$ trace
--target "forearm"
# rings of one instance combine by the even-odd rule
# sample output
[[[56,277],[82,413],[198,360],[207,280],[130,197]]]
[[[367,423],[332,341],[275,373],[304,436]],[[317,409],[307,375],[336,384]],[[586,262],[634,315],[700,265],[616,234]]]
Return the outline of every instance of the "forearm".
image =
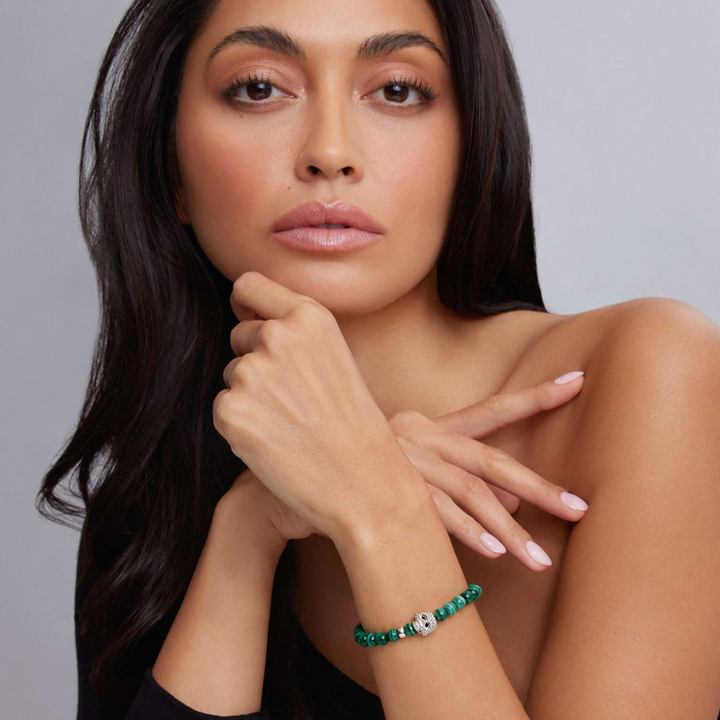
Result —
[[[388,720],[438,720],[473,717],[513,719],[527,716],[502,667],[473,602],[440,624],[431,635],[410,637],[382,646],[366,648]],[[402,627],[418,612],[435,610],[467,588],[468,582],[482,583],[482,578],[465,578],[445,528],[429,494],[412,513],[389,513],[383,524],[355,528],[335,542],[349,577],[360,621],[367,633]],[[356,620],[349,618],[345,632],[352,632]]]
[[[252,497],[235,492],[232,499],[224,498],[217,506],[209,534],[188,590],[152,671],[154,679],[172,695],[195,710],[218,715],[251,713],[260,710],[265,664],[272,589],[275,571],[283,546],[264,524],[253,522]]]

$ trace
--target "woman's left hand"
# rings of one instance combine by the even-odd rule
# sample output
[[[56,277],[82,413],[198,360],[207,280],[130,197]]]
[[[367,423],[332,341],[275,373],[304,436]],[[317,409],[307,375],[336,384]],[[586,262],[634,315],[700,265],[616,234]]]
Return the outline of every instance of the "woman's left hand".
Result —
[[[448,531],[469,548],[491,558],[498,557],[507,550],[498,537],[509,545],[511,553],[527,564],[526,542],[531,538],[511,516],[523,500],[561,518],[575,522],[583,518],[587,505],[583,500],[550,482],[498,448],[482,443],[479,439],[511,424],[566,403],[577,395],[583,386],[583,373],[572,373],[563,377],[563,382],[548,381],[513,393],[503,393],[432,420],[416,411],[401,411],[390,417],[389,423],[407,456],[425,479]],[[489,537],[486,528],[495,534]]]

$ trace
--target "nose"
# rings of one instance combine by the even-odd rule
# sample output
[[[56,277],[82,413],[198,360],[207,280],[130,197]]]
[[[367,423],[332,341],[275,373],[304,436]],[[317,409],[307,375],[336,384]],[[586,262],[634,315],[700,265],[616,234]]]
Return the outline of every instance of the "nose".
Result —
[[[347,178],[352,182],[358,182],[362,176],[362,171],[357,132],[352,114],[351,102],[341,97],[337,90],[333,93],[329,92],[322,96],[317,96],[307,107],[302,147],[297,159],[296,174],[304,182],[320,177],[332,182],[342,178]]]

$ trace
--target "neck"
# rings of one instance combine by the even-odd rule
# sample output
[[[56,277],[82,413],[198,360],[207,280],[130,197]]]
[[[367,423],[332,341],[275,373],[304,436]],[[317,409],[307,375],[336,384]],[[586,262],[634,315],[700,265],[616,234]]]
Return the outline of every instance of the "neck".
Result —
[[[336,316],[337,322],[354,357],[367,386],[381,410],[387,417],[402,409],[413,409],[430,414],[437,403],[432,390],[440,387],[441,379],[455,376],[453,368],[457,367],[466,345],[463,341],[471,322],[478,323],[484,320],[462,318],[442,304],[437,294],[435,273],[433,272],[409,293],[375,312],[360,316]]]

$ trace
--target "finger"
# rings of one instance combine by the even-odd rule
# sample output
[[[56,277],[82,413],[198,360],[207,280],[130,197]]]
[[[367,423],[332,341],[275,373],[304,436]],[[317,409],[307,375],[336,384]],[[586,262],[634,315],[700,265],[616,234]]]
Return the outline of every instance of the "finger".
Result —
[[[254,350],[257,343],[258,335],[261,328],[267,321],[261,320],[244,320],[233,328],[230,335],[230,343],[233,351],[237,356],[241,356]]]
[[[488,482],[554,515],[573,522],[580,520],[589,506],[582,499],[568,492],[563,488],[550,482],[524,465],[502,450],[459,435],[444,434],[428,438],[425,445],[432,445],[432,450],[446,462]]]
[[[495,537],[486,531],[482,525],[456,505],[450,496],[435,486],[428,484],[428,488],[430,492],[447,531],[471,550],[490,558],[496,558],[506,554],[507,550],[503,544]]]
[[[225,367],[223,371],[223,380],[227,388],[231,388],[237,365],[241,362],[241,358],[233,358]]]
[[[502,501],[504,492],[522,499],[564,519],[575,522],[581,519],[588,506],[583,500],[562,487],[549,482],[501,450],[439,427],[435,422],[417,412],[403,412],[395,414],[389,421],[401,445],[406,438],[411,437],[407,442],[421,447],[450,464],[460,467],[472,475],[485,479]],[[517,510],[516,504],[511,512]]]
[[[230,300],[232,308],[239,320],[239,314],[251,310],[261,318],[267,319],[285,317],[294,307],[303,302],[313,301],[308,297],[296,293],[256,271],[247,271],[234,281]]]
[[[552,562],[545,552],[533,540],[530,534],[511,517],[484,481],[466,472],[461,468],[445,463],[436,456],[416,447],[412,448],[403,446],[405,452],[423,476],[427,484],[444,492],[462,513],[485,528],[496,539],[503,543],[509,552],[528,568],[537,571],[546,569]],[[445,507],[443,511],[455,528],[459,524],[459,532],[465,537],[471,537],[474,527],[472,522]],[[478,551],[478,543],[482,542],[479,536],[468,546]]]
[[[502,393],[454,412],[435,418],[434,422],[446,429],[474,438],[479,438],[503,427],[536,414],[559,406],[569,401],[579,393],[585,376],[581,374],[569,381],[559,383],[555,380],[547,381],[533,387],[510,393]],[[557,378],[562,381],[568,375]]]

